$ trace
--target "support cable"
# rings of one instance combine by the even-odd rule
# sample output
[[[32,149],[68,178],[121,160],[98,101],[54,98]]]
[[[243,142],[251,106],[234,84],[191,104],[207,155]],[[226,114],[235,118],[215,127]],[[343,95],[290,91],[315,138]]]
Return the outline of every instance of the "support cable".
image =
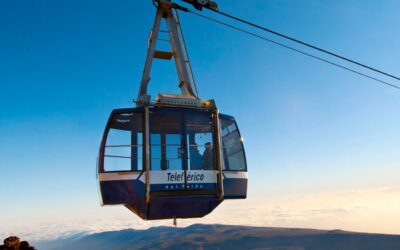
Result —
[[[329,60],[320,57],[301,50],[295,48],[268,38],[246,30],[210,17],[192,11],[187,9],[186,13],[187,12],[211,21],[239,31],[263,40],[274,44],[293,51],[310,57],[315,59],[329,64],[359,75],[370,79],[386,85],[400,90],[400,86],[390,83],[372,76],[366,74],[361,72],[339,64]],[[369,67],[369,66],[364,65],[353,62],[354,63],[377,72],[391,77],[400,80],[400,78],[391,75]],[[340,58],[345,60],[348,58]],[[352,62],[350,59],[346,61]]]
[[[400,81],[400,77],[385,72],[376,68],[369,66],[346,57],[340,55],[321,48],[311,44],[278,32],[262,26],[249,21],[247,21],[241,18],[236,17],[230,14],[218,10],[208,9],[226,17],[233,19],[237,21],[254,27],[273,34],[305,46],[316,50],[335,57],[343,60],[357,65],[376,72],[392,78]]]

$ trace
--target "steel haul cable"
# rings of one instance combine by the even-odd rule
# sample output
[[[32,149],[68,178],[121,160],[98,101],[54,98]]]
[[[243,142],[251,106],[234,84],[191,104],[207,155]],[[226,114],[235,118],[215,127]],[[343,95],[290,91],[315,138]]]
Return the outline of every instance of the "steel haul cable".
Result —
[[[400,90],[400,86],[393,84],[377,78],[361,72],[339,64],[334,62],[315,55],[309,53],[295,48],[290,46],[273,40],[268,38],[235,26],[213,18],[203,15],[185,8],[183,11],[190,13],[208,20],[242,32],[252,36],[285,48],[296,52],[310,57],[315,59],[329,64],[343,69],[367,78],[378,82],[397,89]],[[400,80],[400,78],[386,74],[386,73],[373,70],[382,74],[387,75],[393,78]],[[369,68],[369,66],[366,67]]]
[[[400,77],[388,73],[378,69],[359,62],[349,58],[316,46],[309,43],[304,42],[298,39],[273,30],[262,26],[257,24],[232,15],[221,11],[216,9],[210,8],[204,5],[204,8],[217,13],[221,15],[232,19],[245,24],[262,30],[291,41],[313,49],[318,51],[351,63],[367,69],[384,75],[400,81]],[[181,10],[197,14],[183,7]],[[191,1],[185,0],[179,0],[187,3],[191,3]],[[198,9],[201,10],[202,8]]]
[[[286,35],[275,31],[265,27],[259,25],[234,16],[223,12],[210,9],[211,10],[219,14],[235,20],[246,24],[257,28],[273,34],[289,40],[305,46],[316,50],[324,53],[338,58],[357,65],[387,76],[400,81],[400,77],[387,73],[383,71],[348,58],[321,48],[311,44],[301,41],[300,40]]]

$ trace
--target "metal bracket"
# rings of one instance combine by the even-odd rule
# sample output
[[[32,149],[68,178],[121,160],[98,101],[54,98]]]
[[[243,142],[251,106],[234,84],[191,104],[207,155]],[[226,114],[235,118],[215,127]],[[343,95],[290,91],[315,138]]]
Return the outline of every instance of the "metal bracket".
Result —
[[[218,4],[216,2],[209,0],[181,0],[187,3],[192,4],[196,9],[201,11],[203,7],[204,8],[211,9],[211,10],[218,11]]]
[[[223,156],[222,145],[221,136],[217,136],[215,143],[215,147],[216,149],[215,153],[217,165],[218,167],[217,171],[218,195],[220,200],[224,200],[224,187],[223,182],[224,176],[223,178],[224,161]],[[215,126],[214,131],[222,131],[221,130],[221,126],[219,116],[219,112],[216,108],[213,112],[213,118]],[[216,134],[220,134],[221,133],[217,132]]]
[[[176,96],[198,100],[199,100],[190,64],[177,13],[174,15],[172,9],[177,8],[185,10],[186,9],[167,0],[158,0],[157,10],[152,31],[150,33],[146,60],[142,76],[142,78],[136,102],[137,106],[146,106],[150,105],[150,96],[147,92],[147,88],[151,78],[150,76],[152,64],[154,58],[165,59],[170,59],[172,54],[175,63],[179,81],[179,87],[181,90],[181,94]],[[170,41],[171,52],[156,51],[156,47],[162,19],[165,19],[168,29]]]

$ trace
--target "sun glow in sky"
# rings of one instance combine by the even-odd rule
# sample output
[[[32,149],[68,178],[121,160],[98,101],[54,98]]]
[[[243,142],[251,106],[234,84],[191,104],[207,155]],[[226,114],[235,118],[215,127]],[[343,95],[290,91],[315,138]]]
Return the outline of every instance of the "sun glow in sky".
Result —
[[[249,171],[249,199],[242,201],[227,201],[205,218],[177,222],[182,226],[194,223],[213,223],[284,227],[297,227],[350,230],[381,233],[400,233],[400,183],[400,92],[364,78],[214,24],[189,14],[182,13],[180,17],[200,95],[204,98],[215,98],[221,112],[235,116],[244,139]],[[155,11],[151,1],[0,1],[0,239],[13,233],[33,238],[60,237],[81,231],[90,232],[127,228],[143,228],[160,225],[171,225],[171,221],[143,222],[123,207],[100,207],[95,174],[97,151],[106,121],[112,108],[133,107],[132,100],[136,95],[144,63],[148,36]],[[253,1],[219,1],[220,9],[400,76],[400,35],[394,31],[400,20],[398,1]],[[175,69],[171,64],[155,63],[149,88],[152,93],[177,91]],[[382,78],[396,84],[394,80]]]

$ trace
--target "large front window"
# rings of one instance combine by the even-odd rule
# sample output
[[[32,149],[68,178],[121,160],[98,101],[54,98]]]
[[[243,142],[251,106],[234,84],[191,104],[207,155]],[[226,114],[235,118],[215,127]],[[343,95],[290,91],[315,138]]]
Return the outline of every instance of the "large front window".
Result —
[[[216,169],[215,165],[214,156],[212,125],[211,114],[207,112],[197,111],[177,111],[164,109],[150,111],[150,134],[151,170],[212,170]]]

